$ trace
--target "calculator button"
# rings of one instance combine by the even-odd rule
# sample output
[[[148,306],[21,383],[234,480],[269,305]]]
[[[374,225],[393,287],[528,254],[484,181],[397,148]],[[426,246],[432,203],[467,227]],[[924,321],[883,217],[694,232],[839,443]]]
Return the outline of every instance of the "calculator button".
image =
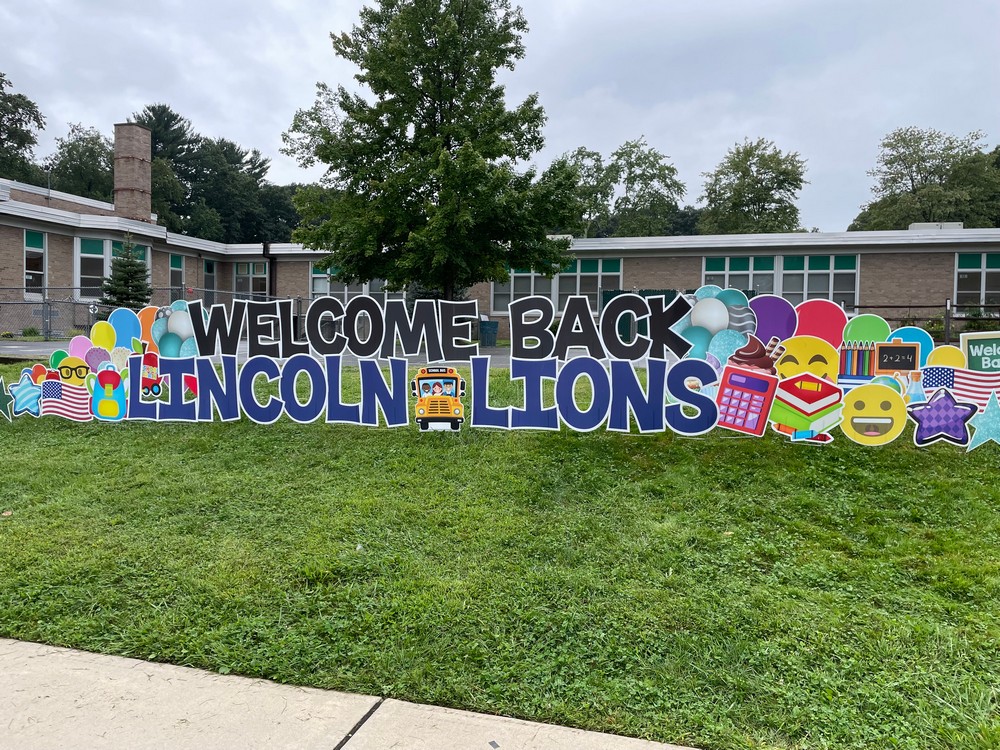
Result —
[[[758,414],[750,414],[746,420],[746,426],[751,429],[756,429],[758,422]]]

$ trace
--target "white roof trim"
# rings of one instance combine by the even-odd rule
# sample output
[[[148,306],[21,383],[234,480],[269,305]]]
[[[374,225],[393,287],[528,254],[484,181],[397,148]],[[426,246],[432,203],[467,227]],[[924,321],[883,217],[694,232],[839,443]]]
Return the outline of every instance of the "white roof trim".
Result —
[[[639,253],[645,251],[670,252],[681,254],[718,251],[723,252],[786,249],[804,249],[822,247],[838,247],[846,250],[859,247],[895,247],[902,249],[923,245],[1000,244],[1000,229],[966,229],[918,230],[762,234],[756,235],[705,235],[654,237],[573,239],[571,251],[586,253],[607,252]]]
[[[0,186],[63,201],[75,203],[79,205],[111,211],[115,208],[114,204],[87,198],[11,180],[0,178]]]

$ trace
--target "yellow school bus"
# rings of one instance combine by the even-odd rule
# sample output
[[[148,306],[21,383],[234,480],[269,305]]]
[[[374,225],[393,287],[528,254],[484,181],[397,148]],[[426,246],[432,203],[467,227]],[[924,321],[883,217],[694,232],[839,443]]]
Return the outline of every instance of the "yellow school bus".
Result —
[[[464,420],[464,406],[460,400],[465,394],[465,382],[454,368],[446,367],[422,367],[411,382],[411,395],[416,398],[415,411],[416,422],[421,430],[443,430],[448,428],[457,431]]]

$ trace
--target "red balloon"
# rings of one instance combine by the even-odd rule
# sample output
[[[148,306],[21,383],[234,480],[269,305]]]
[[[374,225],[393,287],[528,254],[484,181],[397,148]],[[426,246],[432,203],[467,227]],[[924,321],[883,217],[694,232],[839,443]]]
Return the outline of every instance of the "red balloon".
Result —
[[[795,336],[810,335],[825,340],[836,349],[840,348],[843,342],[843,335],[848,319],[845,311],[838,305],[831,301],[823,299],[815,299],[805,301],[796,306],[798,322],[795,332]]]

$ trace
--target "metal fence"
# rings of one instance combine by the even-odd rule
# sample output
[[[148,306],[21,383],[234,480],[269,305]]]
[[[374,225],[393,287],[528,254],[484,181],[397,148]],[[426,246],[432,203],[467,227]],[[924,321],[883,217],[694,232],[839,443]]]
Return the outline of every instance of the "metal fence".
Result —
[[[18,338],[52,340],[70,339],[77,335],[86,334],[97,321],[106,319],[114,307],[92,300],[80,299],[79,288],[48,288],[43,295],[26,295],[23,287],[11,288],[0,288],[0,339]],[[249,299],[262,301],[294,299],[296,320],[301,321],[310,301],[302,298],[281,297],[185,287],[154,288],[149,304],[153,306],[164,307],[177,300],[202,300],[206,305],[217,304],[230,305],[236,299]]]

